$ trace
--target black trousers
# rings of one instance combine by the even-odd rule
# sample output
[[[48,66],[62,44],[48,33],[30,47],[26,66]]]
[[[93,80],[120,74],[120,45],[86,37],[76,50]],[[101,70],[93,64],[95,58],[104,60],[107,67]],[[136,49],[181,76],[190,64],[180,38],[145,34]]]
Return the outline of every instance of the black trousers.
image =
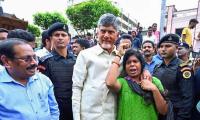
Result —
[[[196,106],[199,100],[200,100],[200,96],[196,97],[198,98],[195,98],[194,106],[192,110],[192,115],[191,120],[200,120],[200,113],[197,109]]]
[[[73,120],[72,104],[72,100],[70,99],[59,99],[61,98],[57,99],[58,106],[60,111],[60,115],[59,120]]]

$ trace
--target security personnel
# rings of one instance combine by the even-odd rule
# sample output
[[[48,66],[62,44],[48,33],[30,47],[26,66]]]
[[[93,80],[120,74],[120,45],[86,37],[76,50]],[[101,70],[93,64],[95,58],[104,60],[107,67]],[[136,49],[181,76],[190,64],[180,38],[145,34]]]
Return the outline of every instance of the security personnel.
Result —
[[[191,114],[191,110],[193,106],[193,82],[194,76],[192,70],[187,64],[183,62],[176,56],[176,52],[178,49],[179,38],[177,35],[173,34],[168,34],[161,38],[161,39],[158,45],[159,49],[160,47],[160,52],[163,59],[163,62],[154,69],[154,71],[153,76],[154,76],[160,79],[164,87],[168,92],[168,96],[173,105],[174,117],[175,120],[190,120]]]
[[[71,99],[72,95],[72,79],[73,67],[75,63],[75,59],[74,55],[70,53],[67,49],[67,45],[69,44],[70,39],[68,35],[68,26],[62,23],[57,22],[51,25],[48,30],[48,34],[50,38],[50,39],[53,43],[53,50],[50,55],[49,53],[48,55],[41,58],[40,59],[40,71],[42,68],[43,73],[49,77],[54,85],[54,89],[56,100],[57,100],[60,112],[60,120],[73,120],[72,109],[72,103]]]
[[[189,58],[190,54],[190,49],[188,44],[184,42],[180,42],[178,46],[178,58],[180,59],[187,64],[191,66],[192,66],[192,62]]]

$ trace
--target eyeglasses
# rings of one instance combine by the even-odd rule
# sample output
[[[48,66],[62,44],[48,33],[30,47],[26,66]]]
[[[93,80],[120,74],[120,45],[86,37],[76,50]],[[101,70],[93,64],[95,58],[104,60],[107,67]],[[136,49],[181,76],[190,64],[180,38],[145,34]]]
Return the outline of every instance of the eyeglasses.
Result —
[[[26,62],[32,62],[32,60],[36,60],[34,61],[38,62],[38,57],[35,55],[31,56],[27,55],[29,56],[19,57],[14,57],[14,59],[18,59],[22,60]]]

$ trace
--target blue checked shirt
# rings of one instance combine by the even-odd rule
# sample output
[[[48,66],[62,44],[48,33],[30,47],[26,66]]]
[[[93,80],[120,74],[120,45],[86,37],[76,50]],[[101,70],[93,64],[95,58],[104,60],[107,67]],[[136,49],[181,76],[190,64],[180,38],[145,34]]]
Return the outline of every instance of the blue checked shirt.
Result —
[[[58,120],[59,118],[59,112],[57,103],[54,94],[53,90],[53,86],[49,78],[44,75],[40,73],[36,73],[34,76],[30,77],[26,85],[21,84],[13,79],[7,72],[5,68],[4,70],[0,72],[0,120]]]
[[[151,74],[152,75],[155,67],[156,65],[161,64],[162,61],[160,61],[153,57],[151,63],[149,64],[145,62],[145,69],[148,70]]]

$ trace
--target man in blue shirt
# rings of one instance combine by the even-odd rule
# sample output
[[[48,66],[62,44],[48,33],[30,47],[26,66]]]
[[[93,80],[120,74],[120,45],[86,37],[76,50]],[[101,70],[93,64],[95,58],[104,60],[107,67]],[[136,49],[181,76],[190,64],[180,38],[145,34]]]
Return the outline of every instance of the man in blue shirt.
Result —
[[[163,59],[161,55],[160,54],[160,49],[161,48],[157,47],[157,54],[153,56],[153,58],[156,62],[161,63],[162,63]]]
[[[153,73],[153,71],[156,65],[160,63],[161,62],[156,61],[153,57],[155,51],[155,47],[153,42],[148,40],[149,41],[144,41],[142,45],[142,51],[144,55],[145,63],[145,69],[147,69],[152,75]]]
[[[7,40],[0,43],[0,62],[5,68],[0,73],[0,120],[59,120],[59,112],[57,102],[56,102],[53,90],[53,85],[49,79],[49,78],[42,74],[36,72],[37,64],[37,58],[31,46],[24,42],[18,39],[14,39],[10,40]]]
[[[144,29],[141,27],[139,27],[136,37],[140,40],[140,43],[144,42],[143,41],[142,30]]]
[[[138,49],[142,49],[141,48],[142,41],[138,38],[136,37],[137,33],[137,31],[136,30],[132,30],[131,34],[132,38],[132,48]]]

